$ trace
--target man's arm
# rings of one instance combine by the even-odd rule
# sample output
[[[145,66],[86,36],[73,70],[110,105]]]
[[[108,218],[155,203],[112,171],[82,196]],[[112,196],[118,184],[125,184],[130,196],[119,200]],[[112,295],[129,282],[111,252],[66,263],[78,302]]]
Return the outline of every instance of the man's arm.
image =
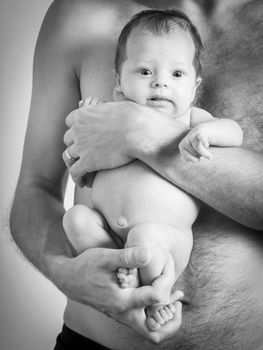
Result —
[[[72,23],[78,23],[81,9],[76,12],[76,3],[78,7],[85,2],[74,2],[64,0],[54,2],[47,14],[41,29],[35,51],[32,98],[21,169],[11,214],[11,231],[14,239],[27,258],[65,294],[72,299],[89,304],[107,313],[116,318],[128,308],[146,305],[158,301],[158,291],[149,286],[127,293],[116,284],[115,271],[120,266],[135,267],[145,266],[151,258],[146,250],[125,250],[91,249],[74,258],[71,248],[62,227],[62,217],[65,211],[63,207],[63,201],[66,177],[66,168],[62,158],[62,153],[65,147],[63,143],[63,135],[66,130],[65,117],[71,110],[77,106],[80,99],[78,73],[76,67],[79,60],[80,45],[84,43],[83,38],[83,28],[77,26],[72,28]],[[121,319],[125,323],[125,316]]]
[[[71,248],[64,236],[61,224],[61,219],[64,213],[63,200],[66,178],[66,171],[60,155],[63,151],[62,133],[65,129],[64,122],[64,115],[76,105],[79,98],[78,87],[78,82],[70,65],[70,59],[64,60],[62,47],[65,45],[59,32],[63,30],[63,25],[58,29],[55,24],[60,20],[58,6],[54,3],[50,8],[43,23],[36,46],[34,60],[32,96],[21,169],[13,206],[11,213],[11,232],[16,242],[24,253],[32,263],[50,278],[52,274],[52,265],[48,260],[54,255],[62,257],[71,256]]]
[[[220,212],[246,226],[259,230],[263,229],[263,155],[256,152],[238,148],[211,148],[213,158],[208,160],[204,159],[194,163],[188,162],[183,159],[178,150],[178,144],[190,129],[174,120],[146,107],[136,105],[130,102],[123,102],[119,103],[106,103],[102,105],[74,111],[67,118],[67,123],[70,128],[65,135],[65,141],[74,157],[80,157],[69,170],[76,182],[81,182],[81,178],[85,173],[97,170],[111,168],[125,164],[132,159],[137,158],[143,161],[168,180]]]
[[[180,153],[175,151],[174,155],[166,154],[150,154],[137,153],[138,157],[167,179],[173,183],[223,214],[252,229],[263,230],[263,180],[262,176],[263,166],[263,155],[252,151],[234,147],[232,148],[211,148],[212,159],[203,159],[198,162],[189,162],[184,160]]]

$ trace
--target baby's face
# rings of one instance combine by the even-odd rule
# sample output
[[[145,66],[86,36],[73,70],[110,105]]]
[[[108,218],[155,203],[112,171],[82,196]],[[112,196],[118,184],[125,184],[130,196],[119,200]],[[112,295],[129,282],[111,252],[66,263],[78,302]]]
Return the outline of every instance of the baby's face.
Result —
[[[119,80],[120,90],[128,99],[140,104],[159,109],[161,111],[172,116],[177,117],[183,115],[189,108],[194,99],[197,87],[200,79],[197,79],[195,69],[193,65],[193,60],[195,52],[195,47],[190,34],[179,29],[176,29],[167,34],[158,36],[142,29],[136,28],[130,35],[127,43],[126,54],[127,58],[122,65]]]

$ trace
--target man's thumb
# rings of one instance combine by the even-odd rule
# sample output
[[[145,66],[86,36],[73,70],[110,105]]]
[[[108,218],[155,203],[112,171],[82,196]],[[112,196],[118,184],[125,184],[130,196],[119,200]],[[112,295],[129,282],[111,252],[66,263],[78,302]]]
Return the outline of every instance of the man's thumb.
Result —
[[[126,248],[118,250],[115,251],[115,256],[112,260],[111,262],[113,269],[118,269],[119,267],[130,268],[140,268],[148,265],[152,258],[150,249],[146,247],[134,247],[130,248]]]

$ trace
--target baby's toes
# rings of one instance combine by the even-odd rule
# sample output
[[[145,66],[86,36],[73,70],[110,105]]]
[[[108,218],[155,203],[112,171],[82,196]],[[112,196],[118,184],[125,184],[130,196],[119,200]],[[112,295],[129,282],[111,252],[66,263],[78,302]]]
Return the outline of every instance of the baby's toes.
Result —
[[[167,322],[173,318],[173,314],[169,309],[167,306],[165,307],[159,311],[161,315],[161,317],[165,320],[163,321]]]
[[[127,280],[126,279],[127,277],[128,276],[122,273],[119,273],[118,271],[117,276],[118,280],[121,281]]]
[[[147,322],[146,320],[148,326],[150,330],[155,331],[159,330],[161,326],[153,317],[151,317],[147,318]]]
[[[125,289],[126,288],[130,288],[130,283],[124,280],[122,281],[120,281],[120,287]]]
[[[168,308],[170,312],[174,315],[176,313],[176,309],[174,305],[175,304],[169,304],[165,307]]]
[[[157,310],[159,311],[154,312],[152,316],[155,320],[155,321],[161,325],[164,325],[165,323],[164,317],[163,319],[161,312],[160,314],[160,311],[162,310]]]
[[[118,272],[123,274],[128,275],[129,273],[129,269],[125,268],[122,268],[122,267],[118,269]]]

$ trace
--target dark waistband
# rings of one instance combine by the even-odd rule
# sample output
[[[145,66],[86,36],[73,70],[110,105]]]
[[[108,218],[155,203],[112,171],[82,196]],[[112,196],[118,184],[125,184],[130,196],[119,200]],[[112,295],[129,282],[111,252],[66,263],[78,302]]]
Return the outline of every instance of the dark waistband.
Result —
[[[64,324],[61,333],[57,336],[56,343],[54,350],[88,350],[86,349],[104,350],[109,349],[81,335],[74,331],[69,328]]]

